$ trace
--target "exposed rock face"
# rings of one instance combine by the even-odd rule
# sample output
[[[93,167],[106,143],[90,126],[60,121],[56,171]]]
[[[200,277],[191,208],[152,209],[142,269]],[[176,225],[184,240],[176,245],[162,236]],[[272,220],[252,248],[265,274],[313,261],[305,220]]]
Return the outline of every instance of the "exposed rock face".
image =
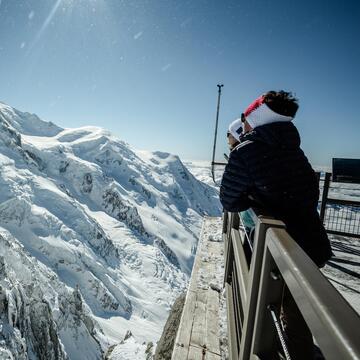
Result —
[[[2,233],[0,237],[0,261],[0,350],[1,358],[18,359],[46,359],[55,360],[68,359],[61,333],[65,327],[72,336],[82,335],[78,340],[73,340],[75,344],[79,341],[84,341],[84,335],[92,339],[88,345],[94,352],[95,359],[102,354],[100,342],[95,335],[99,330],[87,313],[78,290],[70,291],[61,284],[55,274],[51,274],[38,266],[37,261],[22,252],[22,248],[14,238],[7,234]],[[25,271],[20,274],[19,269]],[[47,283],[43,282],[46,277]]]
[[[166,244],[162,239],[156,239],[153,243],[157,246],[173,265],[178,266],[179,266],[179,262],[175,254]]]
[[[168,318],[164,327],[162,335],[157,345],[154,360],[171,360],[172,353],[182,313],[186,297],[186,293],[183,293],[176,299],[173,305]]]
[[[92,184],[93,180],[92,179],[92,175],[90,173],[86,173],[84,176],[83,180],[82,187],[83,192],[88,193],[90,193],[92,190]]]
[[[1,139],[7,146],[12,147],[20,147],[21,145],[21,135],[12,127],[3,114],[0,114],[0,129]]]
[[[31,339],[33,348],[39,359],[53,359],[55,360],[67,358],[58,335],[57,327],[53,319],[51,310],[49,304],[44,300],[39,302],[32,298],[29,308],[29,314],[20,313],[20,318],[25,319],[28,317],[33,338]],[[23,331],[23,336],[27,337],[29,332],[30,331]],[[19,323],[15,325],[19,328]],[[23,330],[27,330],[24,327]]]
[[[69,162],[67,161],[62,160],[60,161],[59,172],[61,173],[65,173],[69,165]]]
[[[115,190],[107,189],[103,195],[103,206],[106,211],[107,212],[114,216],[119,220],[123,221],[132,229],[137,230],[141,234],[146,234],[143,224],[136,207],[131,206],[121,199],[121,195]]]

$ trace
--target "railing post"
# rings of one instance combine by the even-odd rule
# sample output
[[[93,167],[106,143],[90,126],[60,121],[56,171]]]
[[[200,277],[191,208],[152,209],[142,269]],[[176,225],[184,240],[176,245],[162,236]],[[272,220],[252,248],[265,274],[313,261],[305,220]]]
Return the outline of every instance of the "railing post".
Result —
[[[222,233],[225,234],[227,233],[228,222],[229,218],[229,213],[225,210],[224,209],[223,216],[223,226]]]
[[[237,230],[239,229],[240,221],[239,214],[237,213],[231,213],[231,228],[237,229]]]
[[[360,345],[358,331],[360,327],[360,316],[326,278],[301,248],[290,236],[287,232],[281,229],[270,229],[267,234],[265,256],[271,257],[291,294],[297,306],[322,352],[327,360],[351,360],[360,359]],[[259,333],[254,332],[254,340],[258,345],[253,352],[261,358],[268,358],[264,352],[264,340],[266,339],[268,330],[263,328]],[[261,286],[265,296],[259,295],[259,313],[261,310],[261,299],[266,298],[266,304],[274,302],[271,298],[275,291],[273,283],[268,288]],[[263,326],[263,321],[258,316],[256,320],[257,328]]]
[[[256,225],[254,243],[254,250],[250,266],[250,273],[248,285],[246,306],[244,310],[245,316],[241,342],[240,349],[239,359],[244,360],[250,359],[251,349],[251,344],[253,335],[255,318],[257,306],[260,279],[264,253],[265,239],[268,228],[272,227],[281,228],[285,228],[284,222],[271,218],[260,216]]]
[[[227,315],[228,320],[227,322],[228,338],[228,342],[229,360],[238,360],[238,350],[237,332],[235,323],[234,318],[235,320],[235,309],[231,286],[229,283],[225,282],[226,296],[226,301]]]
[[[237,326],[235,318],[239,315],[236,310],[238,304],[235,303],[239,300],[234,297],[232,285],[234,281],[233,277],[235,269],[234,264],[235,261],[234,256],[233,239],[232,241],[233,229],[239,228],[239,219],[238,214],[231,213],[224,211],[224,218],[223,235],[225,251],[225,269],[224,284],[226,291],[227,313],[228,323],[227,321],[228,331],[229,355],[231,359],[237,360],[238,350],[238,346],[239,330]]]
[[[320,213],[320,219],[323,224],[324,222],[325,214],[329,188],[330,184],[331,173],[326,172],[325,175],[324,183],[323,188],[321,204]]]
[[[238,229],[239,223],[239,219],[238,214],[230,213],[225,210],[223,218],[224,219],[223,230],[223,236],[225,252],[226,256],[225,257],[225,271],[224,282],[229,281],[229,278],[232,274],[232,269],[233,265],[232,265],[234,257],[234,252],[231,239],[232,233],[232,229],[237,227]]]
[[[252,337],[252,341],[250,351],[250,355],[256,355],[263,359],[272,358],[272,354],[276,353],[277,341],[276,334],[271,317],[270,313],[267,307],[270,304],[274,306],[276,310],[280,310],[282,294],[284,286],[284,282],[280,276],[272,276],[279,273],[274,261],[266,245],[266,249],[264,255],[258,296],[256,304],[256,312],[254,315],[254,325]]]

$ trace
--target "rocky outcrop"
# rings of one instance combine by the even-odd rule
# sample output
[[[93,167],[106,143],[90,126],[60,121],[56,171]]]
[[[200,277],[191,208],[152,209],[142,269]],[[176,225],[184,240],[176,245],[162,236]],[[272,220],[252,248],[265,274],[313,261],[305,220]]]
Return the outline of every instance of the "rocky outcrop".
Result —
[[[20,133],[13,128],[5,118],[3,114],[0,113],[0,138],[5,144],[6,145],[12,147],[20,147],[21,145],[21,137]]]
[[[166,244],[162,239],[158,238],[154,240],[154,245],[156,245],[159,249],[166,257],[172,264],[178,267],[180,266],[179,263],[178,259],[176,255]]]
[[[30,165],[35,165],[40,170],[44,170],[46,166],[40,157],[28,150],[24,150],[23,155],[26,162]]]
[[[183,293],[176,299],[174,303],[170,312],[162,334],[160,339],[157,344],[154,360],[171,360],[172,353],[182,313],[186,297],[186,293]]]
[[[118,261],[119,257],[119,251],[114,245],[112,241],[106,235],[99,225],[95,223],[93,228],[89,231],[89,235],[88,240],[89,242],[96,251],[109,262],[113,263]]]
[[[23,149],[22,145],[22,141],[21,134],[9,123],[0,111],[0,141],[4,143],[8,147],[17,151],[22,157],[28,165],[33,165],[37,167],[41,170],[44,170],[45,165],[41,159],[36,155],[33,152]]]
[[[4,358],[24,360],[32,359],[47,360],[65,360],[69,359],[65,349],[64,342],[68,341],[69,336],[74,343],[87,341],[89,347],[93,349],[95,356],[100,357],[102,351],[98,335],[101,331],[90,315],[89,311],[86,306],[78,289],[72,291],[61,284],[54,274],[39,266],[35,259],[26,254],[14,238],[0,234],[0,259],[0,359]]]
[[[37,301],[33,297],[30,301],[28,317],[32,336],[30,337],[34,351],[39,359],[52,359],[56,360],[61,359],[67,359],[67,357],[60,340],[56,324],[53,318],[51,308],[44,298],[41,302]],[[29,340],[29,331],[23,331],[23,336]],[[27,319],[26,314],[20,314],[20,318]]]
[[[91,173],[86,173],[83,178],[82,187],[82,191],[85,193],[90,193],[92,191],[93,185],[93,181]]]
[[[10,275],[7,271],[4,257],[0,257],[1,268],[0,273],[0,325],[3,331],[0,332],[0,340],[6,348],[15,359],[28,359],[32,353],[39,359],[59,360],[68,359],[59,337],[57,326],[54,320],[50,306],[46,300],[44,295],[37,289],[37,293],[40,297],[34,296],[35,290],[32,284],[23,286],[19,281],[13,279],[10,270]]]
[[[141,234],[146,234],[141,218],[137,210],[137,208],[126,203],[125,200],[122,200],[120,195],[117,190],[113,189],[107,189],[103,195],[103,206],[106,212],[117,218],[119,220],[124,222],[132,229],[137,231]]]

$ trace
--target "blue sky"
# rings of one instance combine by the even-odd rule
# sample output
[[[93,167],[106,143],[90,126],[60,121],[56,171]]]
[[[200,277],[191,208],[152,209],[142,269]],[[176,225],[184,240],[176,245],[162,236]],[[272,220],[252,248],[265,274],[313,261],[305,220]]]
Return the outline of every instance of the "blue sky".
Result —
[[[329,165],[332,157],[360,157],[360,121],[358,104],[360,100],[360,41],[360,5],[358,1],[297,1],[291,0],[263,1],[143,0],[126,1],[114,0],[0,0],[0,100],[24,111],[34,112],[44,119],[65,127],[92,125],[105,127],[134,146],[143,149],[167,151],[178,154],[185,159],[211,160],[218,82],[224,83],[220,116],[218,158],[226,149],[225,133],[228,123],[238,116],[255,97],[270,89],[293,90],[300,100],[300,108],[295,123],[302,136],[302,146],[313,165]]]

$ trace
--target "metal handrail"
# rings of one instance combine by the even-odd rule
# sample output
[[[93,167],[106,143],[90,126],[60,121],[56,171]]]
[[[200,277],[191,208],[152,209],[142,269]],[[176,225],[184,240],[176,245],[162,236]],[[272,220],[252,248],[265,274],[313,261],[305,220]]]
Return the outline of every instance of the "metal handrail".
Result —
[[[227,305],[229,341],[229,355],[231,360],[243,360],[268,358],[274,355],[274,351],[277,347],[276,331],[269,315],[269,310],[280,306],[284,284],[288,287],[304,318],[327,359],[360,359],[360,345],[356,329],[360,328],[360,318],[357,314],[332,285],[322,274],[318,268],[290,236],[286,231],[283,222],[256,214],[256,226],[254,240],[254,249],[250,265],[244,263],[244,237],[239,230],[239,214],[227,213],[224,218],[228,223],[223,225],[226,230],[223,235],[225,242],[225,282]]]
[[[281,275],[290,291],[314,337],[315,337],[327,360],[328,359],[360,359],[360,347],[359,334],[353,330],[359,328],[360,324],[360,317],[342,296],[326,278],[300,247],[289,235],[284,229],[269,229],[267,233],[265,246],[269,251],[267,254],[272,257]],[[272,260],[264,258],[264,262]],[[261,276],[267,276],[264,272]]]

